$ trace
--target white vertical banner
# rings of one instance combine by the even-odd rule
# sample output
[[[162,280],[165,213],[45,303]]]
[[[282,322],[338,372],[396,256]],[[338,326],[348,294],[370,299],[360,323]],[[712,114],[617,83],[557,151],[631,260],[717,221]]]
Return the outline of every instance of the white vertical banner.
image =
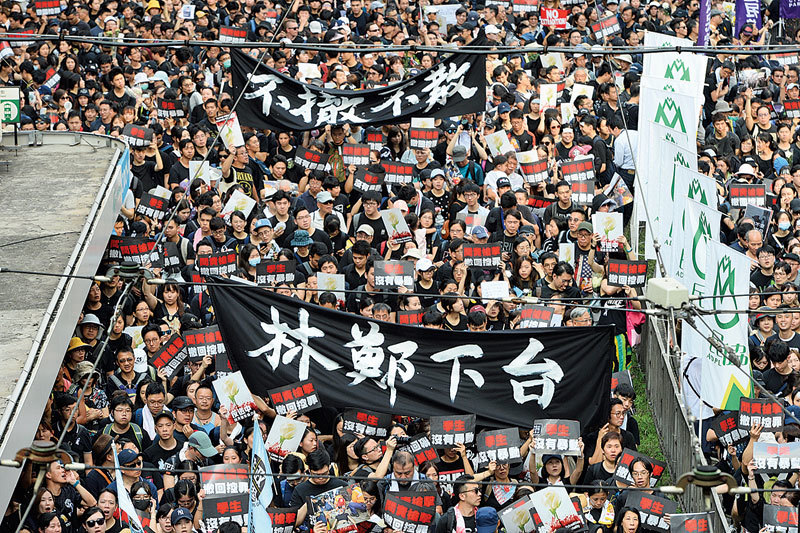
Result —
[[[669,213],[665,217],[662,209],[662,222],[660,227],[662,234],[660,238],[666,250],[666,254],[664,258],[669,274],[682,281],[683,277],[683,261],[687,250],[684,246],[684,233],[686,226],[686,212],[688,208],[687,198],[713,208],[717,207],[716,184],[715,180],[682,165],[675,164],[673,181],[670,191],[670,198],[671,206]],[[719,231],[717,223],[717,230],[711,234],[713,240],[717,240]]]
[[[115,479],[118,504],[119,509],[127,515],[130,531],[133,533],[142,533],[144,531],[129,494],[125,488],[115,447],[112,445],[112,449],[114,457]]]

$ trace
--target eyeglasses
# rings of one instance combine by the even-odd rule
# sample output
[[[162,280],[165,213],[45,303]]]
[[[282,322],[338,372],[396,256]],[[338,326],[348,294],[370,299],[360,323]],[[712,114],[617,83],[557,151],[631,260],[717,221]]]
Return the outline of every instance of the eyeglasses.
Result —
[[[470,493],[479,494],[481,493],[481,489],[477,487],[475,488],[462,491],[461,490],[461,494]]]
[[[99,518],[95,520],[86,520],[85,525],[89,527],[93,527],[98,526],[104,524],[105,520],[103,518]]]

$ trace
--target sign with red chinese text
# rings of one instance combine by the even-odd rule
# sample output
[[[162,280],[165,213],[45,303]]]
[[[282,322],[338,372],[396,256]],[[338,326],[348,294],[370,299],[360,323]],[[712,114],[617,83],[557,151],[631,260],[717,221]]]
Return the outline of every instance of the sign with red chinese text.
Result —
[[[291,412],[301,413],[319,408],[321,404],[318,394],[311,379],[299,382],[293,383],[281,388],[272,389],[268,391],[268,396],[271,401],[276,412],[280,415],[284,416]]]
[[[185,111],[180,100],[159,99],[157,109],[157,117],[165,119],[168,118],[183,118],[185,115]]]
[[[469,244],[465,243],[463,247],[463,252],[464,262],[468,267],[489,268],[498,268],[501,264],[501,255],[502,249],[501,244],[497,243]]]
[[[398,310],[396,313],[396,324],[419,326],[421,322],[424,311]]]
[[[132,146],[136,146],[145,147],[151,145],[153,138],[153,129],[148,128],[131,124],[126,124],[120,137],[127,141]]]
[[[749,431],[753,426],[764,425],[763,431],[770,432],[780,431],[784,424],[784,413],[780,404],[767,399],[757,399],[742,397],[740,400],[740,405],[738,421],[738,428]]]
[[[386,136],[380,128],[366,128],[365,133],[365,140],[370,149],[376,151],[380,151],[386,143]]]
[[[756,469],[759,474],[773,474],[794,471],[800,469],[800,442],[793,442],[780,444],[776,443],[760,442],[755,442],[753,452],[753,459],[755,463]]]
[[[611,386],[611,390],[614,391],[618,385],[622,384],[626,384],[633,387],[630,371],[625,370],[623,371],[619,371],[612,374]]]
[[[382,168],[380,172],[374,172],[368,168],[368,169],[361,168],[355,172],[353,187],[363,193],[371,191],[381,192],[385,177],[385,172]]]
[[[404,499],[399,496],[400,493],[388,492],[386,496],[383,518],[388,526],[397,531],[412,531],[416,533],[427,533],[432,525],[435,515],[435,497],[418,495],[413,493]],[[420,503],[431,502],[434,506],[417,505],[405,500],[407,499]]]
[[[174,332],[161,347],[147,362],[158,370],[165,369],[168,378],[171,379],[179,375],[183,371],[185,363],[189,356],[183,337]]]
[[[439,134],[439,130],[436,128],[410,128],[409,133],[409,144],[412,149],[421,148],[433,148],[438,144]]]
[[[247,33],[247,29],[231,26],[221,25],[219,33],[219,42],[240,43],[246,41]]]
[[[594,195],[594,179],[588,179],[586,180],[575,180],[570,183],[572,191],[572,201],[580,205],[591,205]]]
[[[294,260],[288,261],[266,261],[262,260],[256,267],[256,283],[261,286],[274,286],[281,283],[286,283],[293,284],[295,280],[296,264]]]
[[[588,158],[572,161],[566,161],[561,164],[562,173],[564,180],[571,182],[581,180],[595,180],[595,173],[593,165],[593,159]]]
[[[311,170],[325,170],[330,156],[323,153],[309,150],[301,147],[297,147],[295,157],[295,163],[304,168]]]
[[[294,529],[297,518],[297,510],[290,508],[266,508],[272,523],[272,533],[291,533]]]
[[[549,177],[549,168],[547,159],[540,160],[529,163],[520,163],[520,169],[527,183],[540,183],[546,181]]]
[[[666,463],[651,458],[627,448],[625,448],[618,461],[616,469],[614,474],[613,479],[622,483],[628,486],[633,486],[634,482],[630,471],[631,463],[636,459],[642,459],[652,465],[653,469],[650,478],[650,486],[654,487],[662,475],[666,467]]]
[[[207,355],[214,357],[219,353],[224,353],[226,350],[218,326],[215,325],[200,329],[187,331],[184,336],[186,344],[186,348],[189,354],[189,360],[192,362],[199,362]]]
[[[226,274],[229,275],[234,273],[237,268],[237,253],[233,250],[224,251],[196,257],[195,262],[195,266],[201,275],[205,276]]]
[[[142,215],[158,221],[163,220],[166,216],[168,208],[168,204],[167,199],[144,192],[141,197],[140,201],[136,208],[135,212]]]
[[[711,428],[718,437],[720,442],[725,446],[736,445],[749,439],[749,432],[743,429],[738,427],[738,413],[731,411],[721,413],[711,421]]]
[[[344,412],[343,421],[343,431],[345,432],[369,436],[386,437],[388,434],[388,429],[391,424],[391,415],[363,409],[350,409]]]
[[[477,435],[476,442],[477,454],[473,460],[480,468],[486,465],[490,462],[495,461],[499,464],[516,464],[521,462],[520,450],[521,442],[518,428],[508,428],[492,431],[483,431]]]
[[[366,144],[356,144],[346,143],[341,146],[342,154],[342,159],[345,165],[366,166],[370,164],[369,153],[370,155],[370,147]]]
[[[463,443],[467,445],[472,444],[475,440],[475,433],[476,417],[473,413],[469,415],[436,416],[430,417],[430,429],[431,441],[434,447],[439,448],[449,447]]]
[[[670,533],[710,533],[710,517],[709,513],[692,513],[688,514],[674,514],[670,515]]]
[[[408,443],[398,447],[399,450],[407,451],[413,455],[415,463],[418,466],[427,461],[435,461],[439,459],[438,454],[434,448],[427,434],[421,433],[411,438],[411,439]]]
[[[537,455],[550,454],[580,456],[581,452],[578,444],[578,440],[580,436],[580,422],[572,420],[546,419],[534,420],[533,427],[533,449]]]
[[[798,511],[797,507],[791,506],[778,506],[765,504],[763,514],[764,529],[771,533],[798,533]]]
[[[612,286],[620,286],[643,287],[647,276],[647,261],[636,261],[613,259],[609,259],[609,271],[607,279],[608,284]]]
[[[644,529],[668,532],[670,527],[666,520],[666,515],[672,515],[677,509],[677,503],[673,501],[654,494],[652,495],[636,491],[631,491],[628,495],[625,505],[633,507],[640,512],[641,525]]]
[[[155,242],[146,237],[142,236],[131,237],[129,236],[111,236],[109,240],[107,259],[119,261],[131,261],[142,266],[150,261]]]
[[[405,163],[390,161],[381,161],[381,164],[385,170],[385,183],[400,184],[404,184],[411,183],[413,179],[413,173],[414,165]]]
[[[762,208],[766,206],[766,202],[765,198],[766,190],[764,184],[731,184],[730,189],[730,200],[732,207],[739,208],[743,208],[749,205],[754,205]]]
[[[607,37],[615,35],[621,31],[620,24],[615,14],[597,21],[599,22],[591,25],[591,29],[594,35],[596,41],[601,42]]]
[[[394,288],[402,286],[407,288],[413,291],[414,285],[414,265],[412,261],[396,260],[390,261],[375,261],[374,266],[374,286],[379,289],[384,288]]]
[[[224,464],[204,467],[199,470],[201,484],[206,493],[203,502],[203,521],[208,531],[214,531],[220,524],[232,520],[244,525],[247,523],[247,519],[249,507],[249,479],[247,467],[243,465]]]
[[[536,305],[523,306],[520,313],[519,329],[536,328],[540,328],[554,326],[553,321],[555,316],[555,309],[551,307]]]

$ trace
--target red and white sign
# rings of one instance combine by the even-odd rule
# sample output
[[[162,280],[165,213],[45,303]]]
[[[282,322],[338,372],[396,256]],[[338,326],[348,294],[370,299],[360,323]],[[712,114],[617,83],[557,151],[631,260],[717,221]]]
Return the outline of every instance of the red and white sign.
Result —
[[[540,17],[541,25],[547,27],[553,27],[556,29],[566,29],[567,25],[567,18],[570,12],[569,10],[565,9],[550,8],[542,7],[540,11]]]

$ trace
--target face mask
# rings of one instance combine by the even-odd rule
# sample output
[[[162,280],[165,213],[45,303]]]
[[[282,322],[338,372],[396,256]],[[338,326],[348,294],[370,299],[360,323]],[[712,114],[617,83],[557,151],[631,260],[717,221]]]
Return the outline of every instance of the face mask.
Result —
[[[789,229],[791,225],[789,221],[782,221],[778,223],[778,228],[782,231],[790,230]]]
[[[143,510],[141,511],[147,510],[150,506],[150,501],[148,500],[141,500],[135,499],[137,500],[133,500],[133,504],[136,509],[139,510]]]
[[[228,69],[230,69],[231,65],[231,60],[227,60],[223,61],[223,68],[227,70]]]
[[[253,258],[249,259],[249,264],[254,267],[260,264],[261,258]]]

